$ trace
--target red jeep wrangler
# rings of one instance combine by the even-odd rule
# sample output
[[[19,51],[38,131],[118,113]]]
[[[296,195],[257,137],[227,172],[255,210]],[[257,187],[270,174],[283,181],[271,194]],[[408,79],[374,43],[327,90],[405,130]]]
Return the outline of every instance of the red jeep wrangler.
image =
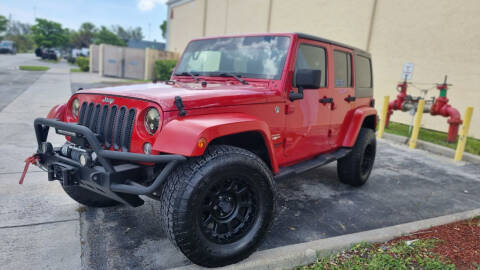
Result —
[[[45,118],[37,118],[34,123],[38,146],[35,158],[40,166],[47,170],[49,180],[59,180],[67,194],[81,204],[94,207],[112,206],[120,203],[135,207],[143,204],[140,194],[160,201],[164,229],[174,244],[194,263],[209,267],[226,265],[244,259],[252,253],[265,235],[275,213],[275,178],[287,178],[336,160],[340,182],[359,187],[367,181],[374,162],[376,149],[375,130],[377,114],[374,108],[372,66],[369,53],[335,42],[305,34],[289,33],[233,36],[197,39],[190,42],[169,81],[165,82],[78,91],[66,104],[55,106]],[[67,139],[63,146],[55,147],[46,139],[50,127]]]

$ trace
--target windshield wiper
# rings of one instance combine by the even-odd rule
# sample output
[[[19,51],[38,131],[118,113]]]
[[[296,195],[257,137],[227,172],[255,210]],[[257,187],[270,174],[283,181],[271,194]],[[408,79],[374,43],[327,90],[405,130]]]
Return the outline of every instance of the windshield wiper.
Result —
[[[248,85],[248,82],[242,79],[240,75],[234,75],[236,74],[225,72],[227,73],[222,73],[218,74],[218,76],[225,77],[232,77],[239,81],[243,84],[246,85]]]
[[[180,72],[182,73],[177,73],[174,75],[181,76],[191,76],[197,83],[200,80],[197,76],[199,75],[196,75],[190,72]]]

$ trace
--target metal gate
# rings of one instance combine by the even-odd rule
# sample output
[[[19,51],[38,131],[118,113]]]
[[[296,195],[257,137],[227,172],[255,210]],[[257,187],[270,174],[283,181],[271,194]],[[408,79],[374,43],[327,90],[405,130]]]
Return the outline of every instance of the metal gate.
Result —
[[[145,65],[145,49],[125,48],[124,61],[124,77],[134,79],[144,79]]]
[[[124,48],[115,46],[108,45],[104,45],[103,56],[103,75],[108,76],[119,77],[123,77],[123,62]]]
[[[90,56],[90,61],[92,61],[91,66],[91,72],[95,72],[95,73],[99,72],[99,46],[97,45],[91,45],[90,50],[91,58]]]

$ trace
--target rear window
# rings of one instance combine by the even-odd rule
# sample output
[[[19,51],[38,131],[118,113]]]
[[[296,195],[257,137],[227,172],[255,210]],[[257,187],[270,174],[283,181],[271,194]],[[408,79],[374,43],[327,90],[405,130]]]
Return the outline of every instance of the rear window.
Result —
[[[352,80],[352,73],[351,58],[351,54],[346,52],[340,51],[334,51],[334,69],[335,83],[335,87],[353,87]]]
[[[371,64],[371,60],[368,58],[363,56],[357,55],[356,58],[356,64],[355,62],[356,70],[356,77],[357,87],[362,88],[372,88],[372,77]]]

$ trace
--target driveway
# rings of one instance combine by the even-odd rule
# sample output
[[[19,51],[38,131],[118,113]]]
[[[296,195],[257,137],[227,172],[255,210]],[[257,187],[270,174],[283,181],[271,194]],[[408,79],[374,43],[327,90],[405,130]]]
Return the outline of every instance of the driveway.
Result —
[[[278,196],[277,213],[272,227],[260,249],[262,250],[379,228],[480,208],[480,167],[469,164],[458,165],[449,160],[429,154],[420,150],[413,150],[381,140],[378,145],[378,154],[373,172],[368,183],[359,189],[341,184],[336,178],[336,162],[329,165],[290,179],[284,179],[278,182]],[[81,214],[81,234],[84,241],[83,248],[84,255],[82,263],[86,269],[166,269],[190,264],[179,251],[172,246],[161,229],[159,219],[160,208],[158,202],[148,199],[145,205],[135,209],[121,207],[102,209],[85,209]]]
[[[0,112],[11,102],[31,86],[44,72],[40,71],[22,71],[18,70],[18,66],[23,65],[36,65],[51,66],[52,64],[38,59],[34,54],[22,54],[10,55],[0,54],[0,96],[2,97],[0,100]]]

